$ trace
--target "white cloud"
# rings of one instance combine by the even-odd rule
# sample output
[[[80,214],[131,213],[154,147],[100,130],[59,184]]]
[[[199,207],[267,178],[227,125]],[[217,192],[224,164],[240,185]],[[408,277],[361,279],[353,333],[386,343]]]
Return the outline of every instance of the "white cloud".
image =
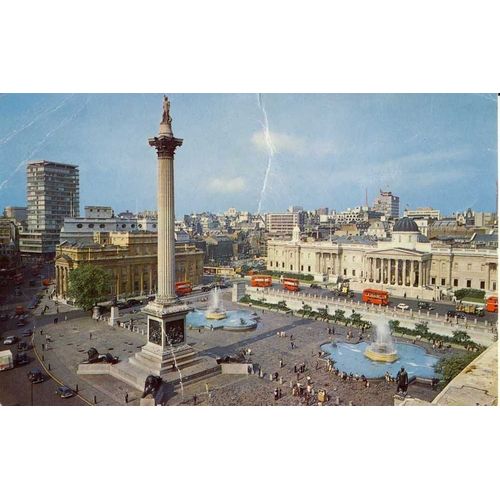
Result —
[[[216,178],[212,178],[208,183],[208,189],[213,192],[224,193],[235,193],[239,192],[244,191],[246,187],[246,183],[244,177],[239,177],[229,178],[220,177]]]
[[[331,154],[335,151],[334,145],[332,142],[317,140],[311,141],[291,134],[275,132],[270,131],[270,136],[275,152],[280,153],[290,153],[299,156],[313,155],[321,157]],[[263,131],[257,131],[252,136],[251,141],[258,149],[264,152],[268,151],[265,135]]]

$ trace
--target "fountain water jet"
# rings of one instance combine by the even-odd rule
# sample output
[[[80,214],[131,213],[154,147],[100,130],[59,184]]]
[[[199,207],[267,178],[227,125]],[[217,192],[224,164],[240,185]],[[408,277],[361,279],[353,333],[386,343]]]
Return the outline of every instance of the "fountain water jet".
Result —
[[[218,287],[215,287],[210,293],[210,302],[206,313],[205,314],[206,319],[220,320],[226,318],[226,312],[221,303],[220,296],[220,291]]]
[[[387,322],[383,319],[375,324],[376,336],[374,342],[366,348],[364,355],[371,360],[381,362],[392,363],[399,358],[393,342],[390,330]]]

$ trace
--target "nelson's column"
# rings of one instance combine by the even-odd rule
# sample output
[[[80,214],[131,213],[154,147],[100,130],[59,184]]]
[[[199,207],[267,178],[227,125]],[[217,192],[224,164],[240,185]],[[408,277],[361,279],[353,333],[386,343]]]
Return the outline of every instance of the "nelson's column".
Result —
[[[145,373],[134,377],[135,385],[139,387],[144,383],[145,376],[150,374],[159,375],[175,383],[179,377],[178,370],[182,369],[183,380],[214,372],[215,359],[196,357],[196,351],[186,343],[185,320],[190,308],[178,299],[175,292],[175,231],[174,198],[174,156],[176,149],[182,145],[183,140],[173,136],[169,99],[164,96],[163,107],[163,115],[159,130],[158,136],[149,139],[149,145],[155,148],[157,153],[157,199],[158,219],[157,294],[155,300],[147,305],[142,311],[147,314],[147,344],[133,357],[129,358],[129,364]]]

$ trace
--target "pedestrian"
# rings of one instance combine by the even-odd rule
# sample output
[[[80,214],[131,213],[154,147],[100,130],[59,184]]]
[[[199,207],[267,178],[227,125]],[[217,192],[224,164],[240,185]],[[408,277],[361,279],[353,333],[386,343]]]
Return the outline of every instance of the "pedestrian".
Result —
[[[127,392],[125,395],[125,403],[128,404],[129,398],[129,396]]]
[[[297,373],[297,366],[295,363],[294,368],[294,373]]]
[[[281,357],[279,363],[280,364],[280,368],[283,368],[284,365],[283,360]]]
[[[196,393],[193,397],[193,401],[195,407],[197,403],[197,396]]]
[[[42,350],[43,351],[45,351],[45,344],[43,343],[41,344]]]
[[[280,400],[282,396],[282,389],[280,388],[278,388],[278,396]]]
[[[89,339],[92,340],[92,332],[89,332]]]
[[[291,349],[293,350],[294,349],[294,345],[295,345],[293,341],[291,341]]]
[[[67,315],[65,315],[64,318],[65,321],[67,321]]]
[[[274,391],[274,397],[275,401],[278,400],[279,393],[277,387]]]

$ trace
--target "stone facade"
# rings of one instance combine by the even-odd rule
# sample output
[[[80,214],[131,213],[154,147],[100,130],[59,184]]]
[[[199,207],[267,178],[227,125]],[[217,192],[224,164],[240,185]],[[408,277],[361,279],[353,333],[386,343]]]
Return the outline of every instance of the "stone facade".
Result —
[[[94,233],[94,244],[80,244],[74,245],[67,243],[58,245],[55,264],[56,270],[56,291],[58,296],[65,297],[68,287],[68,277],[71,270],[88,263],[107,269],[112,273],[112,295],[121,296],[140,295],[153,293],[157,292],[157,234],[141,232]],[[192,244],[177,244],[175,248],[175,263],[176,281],[189,281],[194,285],[200,284],[203,276],[203,252],[197,249]]]
[[[391,240],[380,241],[358,238],[337,238],[330,241],[315,241],[311,242],[270,240],[268,244],[267,269],[274,271],[311,274],[326,281],[335,282],[339,279],[350,279],[355,290],[370,287],[386,289],[395,295],[428,298],[440,298],[442,292],[462,288],[475,288],[485,290],[487,294],[497,293],[497,250],[447,246],[440,244],[431,243],[417,231],[394,231]]]

